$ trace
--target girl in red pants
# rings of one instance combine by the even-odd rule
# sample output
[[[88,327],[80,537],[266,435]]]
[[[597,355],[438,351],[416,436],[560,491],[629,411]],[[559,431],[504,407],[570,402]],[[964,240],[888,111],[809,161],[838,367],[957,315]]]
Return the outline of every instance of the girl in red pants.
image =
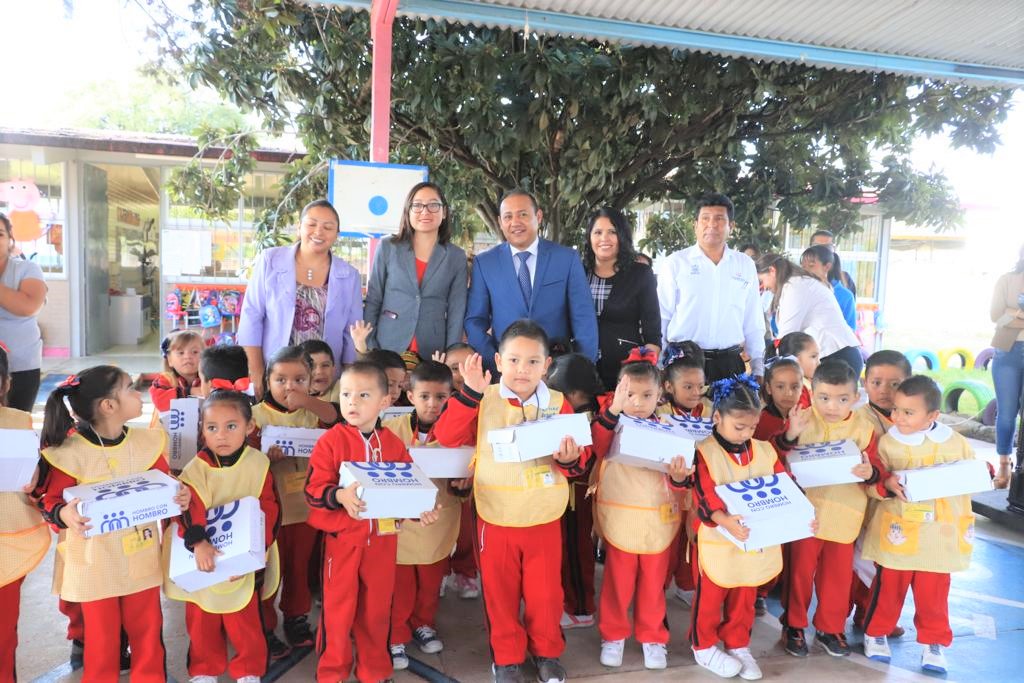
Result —
[[[619,383],[607,408],[601,412],[592,427],[595,454],[601,459],[598,465],[596,512],[600,531],[607,544],[604,581],[600,597],[599,628],[602,640],[600,660],[604,666],[621,667],[625,640],[633,629],[628,616],[629,604],[634,601],[633,619],[637,638],[642,644],[645,669],[663,669],[668,665],[666,648],[669,636],[665,620],[666,610],[664,586],[673,544],[681,528],[680,498],[692,472],[681,455],[672,459],[668,474],[605,460],[621,413],[634,418],[656,420],[655,412],[661,391],[660,378],[653,353],[633,349],[621,369]]]

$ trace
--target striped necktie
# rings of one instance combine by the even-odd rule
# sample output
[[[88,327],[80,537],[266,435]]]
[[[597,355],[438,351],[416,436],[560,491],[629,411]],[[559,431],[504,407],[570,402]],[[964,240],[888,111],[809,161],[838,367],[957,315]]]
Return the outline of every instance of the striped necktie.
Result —
[[[515,254],[520,261],[518,273],[518,280],[528,310],[529,308],[532,296],[532,286],[528,264],[528,260],[531,254],[525,251]]]

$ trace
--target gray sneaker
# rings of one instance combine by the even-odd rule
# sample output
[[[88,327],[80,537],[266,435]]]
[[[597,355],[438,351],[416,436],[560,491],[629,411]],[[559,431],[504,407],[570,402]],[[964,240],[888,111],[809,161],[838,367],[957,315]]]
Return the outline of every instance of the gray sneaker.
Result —
[[[564,683],[566,676],[565,670],[557,658],[552,658],[536,657],[535,662],[537,669],[537,680],[541,683]]]
[[[492,665],[492,671],[494,679],[494,683],[525,683],[520,666],[519,664],[507,665]]]

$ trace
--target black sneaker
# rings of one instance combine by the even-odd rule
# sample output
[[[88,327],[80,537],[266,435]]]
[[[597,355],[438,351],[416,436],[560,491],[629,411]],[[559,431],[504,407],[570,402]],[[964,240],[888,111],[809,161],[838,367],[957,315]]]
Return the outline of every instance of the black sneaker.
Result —
[[[288,642],[293,648],[312,647],[315,641],[315,634],[308,624],[307,617],[303,615],[297,617],[285,618],[283,626],[283,631]]]
[[[269,656],[271,661],[278,661],[288,656],[291,652],[291,648],[277,637],[275,633],[271,632],[266,632],[266,638]]]
[[[80,668],[84,665],[84,643],[80,640],[72,640],[71,652],[69,659],[69,664],[73,670]]]
[[[564,683],[566,676],[565,670],[557,658],[536,657],[535,662],[537,669],[537,680],[541,683]]]
[[[765,615],[767,611],[766,599],[764,597],[758,596],[755,600],[754,606],[756,615],[761,616]]]
[[[519,664],[513,664],[511,665],[492,665],[492,670],[494,683],[524,683],[522,672]]]
[[[120,654],[120,673],[123,674],[130,673],[131,669],[131,654],[130,649],[126,646],[122,646]]]
[[[830,656],[842,657],[850,655],[850,649],[846,640],[845,633],[831,634],[816,632],[816,642],[821,645]]]
[[[790,654],[797,657],[808,657],[808,650],[805,639],[804,630],[790,627],[786,627],[783,632],[783,636],[785,641],[785,650]]]

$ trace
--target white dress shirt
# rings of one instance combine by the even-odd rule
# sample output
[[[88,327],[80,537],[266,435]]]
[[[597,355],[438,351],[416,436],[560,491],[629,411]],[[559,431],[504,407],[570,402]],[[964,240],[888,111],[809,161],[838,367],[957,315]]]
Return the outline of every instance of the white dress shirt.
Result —
[[[860,342],[846,322],[830,287],[816,278],[797,276],[789,279],[782,288],[775,318],[778,334],[780,338],[791,332],[805,332],[815,339],[819,347],[821,358],[830,355],[846,347],[860,347]]]
[[[527,264],[530,276],[531,285],[535,285],[535,277],[537,266],[539,242],[539,235],[531,245],[524,249],[518,249],[509,244],[512,256],[514,268],[518,278],[521,261],[517,254],[524,252],[530,252],[531,258],[527,259]]]
[[[548,407],[551,398],[550,391],[542,380],[536,388],[533,394],[524,402],[519,399],[518,395],[506,386],[503,382],[499,382],[499,395],[505,399],[514,399],[520,402],[523,407],[533,405],[537,407],[538,412]]]
[[[695,244],[661,260],[658,271],[658,290],[664,343],[692,340],[705,350],[723,349],[742,344],[750,358],[752,373],[763,375],[764,338],[765,326],[755,265],[747,255],[726,247],[722,258],[717,265]]]

